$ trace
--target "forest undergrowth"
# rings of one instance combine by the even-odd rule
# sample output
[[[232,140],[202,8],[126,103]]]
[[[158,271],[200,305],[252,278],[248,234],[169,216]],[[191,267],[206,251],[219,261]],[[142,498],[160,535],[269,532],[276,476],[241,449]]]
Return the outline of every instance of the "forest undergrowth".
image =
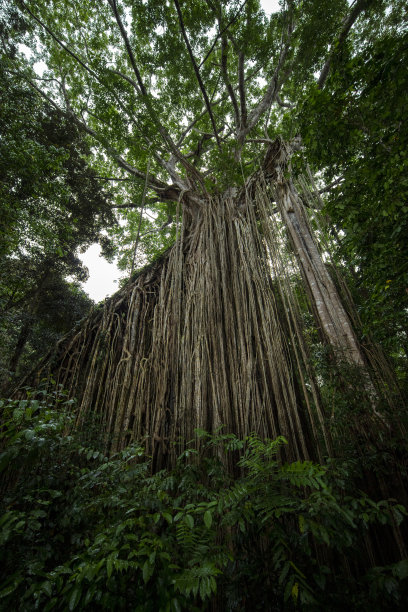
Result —
[[[385,538],[394,523],[402,524],[408,512],[395,499],[371,499],[362,492],[361,462],[350,455],[320,465],[310,461],[284,462],[285,439],[263,440],[253,434],[242,440],[220,430],[213,436],[200,429],[194,433],[201,441],[201,451],[196,451],[197,440],[183,445],[174,468],[152,473],[151,459],[140,444],[134,443],[112,456],[106,456],[97,426],[90,421],[80,430],[73,428],[75,402],[57,388],[52,392],[26,389],[26,399],[2,401],[5,418],[1,434],[0,472],[2,493],[0,529],[2,577],[0,587],[0,610],[119,610],[175,612],[201,610],[327,610],[379,611],[402,610],[407,597],[408,560],[368,568],[367,542]],[[373,451],[366,463],[373,466],[385,461]],[[235,464],[234,475],[226,466]]]

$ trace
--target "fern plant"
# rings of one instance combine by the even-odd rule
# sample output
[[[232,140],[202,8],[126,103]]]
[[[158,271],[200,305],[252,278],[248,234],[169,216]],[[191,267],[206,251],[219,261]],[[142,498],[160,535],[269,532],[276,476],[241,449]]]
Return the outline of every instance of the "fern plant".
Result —
[[[252,435],[244,441],[218,430],[214,436],[200,430],[201,452],[183,451],[174,469],[152,474],[150,458],[145,456],[141,446],[135,443],[113,456],[106,457],[98,440],[72,429],[71,405],[60,392],[35,398],[33,393],[24,400],[3,402],[4,419],[1,435],[0,474],[2,490],[0,529],[2,575],[0,585],[0,610],[128,610],[172,612],[213,609],[228,610],[343,610],[346,601],[356,610],[386,610],[404,605],[408,562],[364,570],[359,563],[359,551],[364,544],[364,534],[374,525],[388,526],[404,519],[405,509],[391,500],[372,501],[362,494],[352,496],[345,486],[347,467],[333,463],[323,466],[308,462],[282,463],[280,450],[287,443],[282,437],[272,441]],[[228,456],[238,457],[235,478],[227,471]],[[352,577],[346,570],[345,558],[357,569]]]

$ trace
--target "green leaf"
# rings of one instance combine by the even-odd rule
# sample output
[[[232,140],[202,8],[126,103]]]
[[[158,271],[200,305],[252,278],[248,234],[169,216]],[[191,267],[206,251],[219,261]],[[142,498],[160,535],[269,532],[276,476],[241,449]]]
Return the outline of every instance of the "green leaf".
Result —
[[[80,600],[81,596],[81,587],[77,585],[73,588],[73,589],[70,596],[68,604],[68,608],[70,612],[72,612],[77,606]]]
[[[162,515],[165,519],[170,525],[173,521],[173,518],[171,514],[167,512],[163,512]]]
[[[207,510],[204,514],[204,523],[208,530],[209,528],[210,530],[212,523],[212,515],[211,511]]]
[[[188,514],[184,516],[184,520],[185,522],[192,530],[194,527],[194,519],[192,515]]]
[[[113,561],[112,557],[108,557],[107,561],[106,562],[107,574],[108,578],[110,578],[112,574],[113,568]]]
[[[51,583],[48,581],[46,581],[41,585],[41,589],[50,597],[51,597],[53,588]]]
[[[143,566],[142,571],[144,583],[147,583],[151,577],[154,571],[154,565],[151,565],[147,559]]]
[[[408,575],[408,559],[407,561],[406,559],[399,562],[393,566],[392,571],[393,575],[397,577],[401,580],[407,579]]]
[[[182,612],[182,610],[179,602],[177,598],[173,598],[171,601],[171,604],[174,612]]]

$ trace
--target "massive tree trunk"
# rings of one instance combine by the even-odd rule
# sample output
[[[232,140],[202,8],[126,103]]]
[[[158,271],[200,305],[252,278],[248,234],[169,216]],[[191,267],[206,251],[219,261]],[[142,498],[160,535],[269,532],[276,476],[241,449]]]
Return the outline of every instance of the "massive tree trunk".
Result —
[[[317,324],[325,340],[354,366],[364,368],[364,359],[347,315],[314,241],[299,198],[287,175],[290,148],[279,140],[270,147],[263,168],[253,176],[239,193],[231,189],[222,196],[204,199],[195,194],[181,194],[184,211],[175,245],[96,311],[77,333],[60,343],[53,362],[46,362],[59,383],[78,399],[78,423],[92,413],[98,418],[108,447],[113,450],[123,447],[130,439],[145,439],[146,450],[155,457],[155,467],[172,463],[183,445],[193,438],[196,427],[212,432],[221,427],[243,438],[253,431],[264,437],[285,436],[288,440],[288,459],[320,458],[332,452],[328,414],[322,404],[319,385],[312,367],[297,296],[302,275]],[[276,201],[299,265],[288,259],[276,215]]]
[[[270,255],[276,251],[276,235],[269,228],[274,206],[262,180],[249,195],[245,190],[233,197],[231,193],[205,201],[199,208],[194,198],[190,211],[188,205],[176,244],[158,261],[142,272],[99,311],[94,314],[77,334],[61,343],[52,368],[57,375],[57,381],[79,399],[78,420],[83,419],[89,411],[97,414],[111,449],[121,447],[130,439],[140,439],[147,435],[146,448],[155,456],[157,467],[174,458],[178,451],[174,443],[181,439],[183,444],[194,437],[195,427],[213,432],[222,426],[241,437],[255,431],[265,438],[283,435],[289,439],[289,458],[317,457],[328,452],[330,444],[319,399],[319,395],[300,337],[300,319],[295,303],[289,304],[290,283],[277,276]]]
[[[175,245],[149,266],[141,271],[121,290],[95,311],[81,328],[60,342],[52,358],[47,358],[37,374],[40,379],[49,370],[60,385],[78,400],[77,423],[80,427],[90,416],[98,422],[110,452],[122,448],[132,440],[144,441],[146,452],[153,456],[153,469],[172,466],[177,456],[191,439],[199,449],[200,441],[194,434],[197,428],[213,433],[220,428],[243,438],[254,431],[263,438],[287,437],[287,460],[323,459],[334,452],[331,431],[334,417],[333,406],[325,406],[321,398],[321,381],[314,370],[299,300],[302,278],[306,287],[302,302],[308,297],[323,338],[351,364],[362,372],[362,391],[371,396],[374,391],[366,374],[364,359],[346,312],[318,251],[293,184],[283,171],[287,169],[287,157],[280,144],[270,150],[264,165],[238,193],[231,189],[222,196],[200,200],[197,194],[181,194],[184,210]],[[350,430],[359,444],[370,446],[383,424],[371,410],[367,416],[350,416]],[[379,475],[375,485],[386,496],[392,496],[388,486]],[[404,545],[398,527],[394,525],[395,541],[403,555]],[[395,488],[404,489],[396,475]],[[289,238],[296,256],[286,246]],[[286,226],[287,237],[281,235]]]

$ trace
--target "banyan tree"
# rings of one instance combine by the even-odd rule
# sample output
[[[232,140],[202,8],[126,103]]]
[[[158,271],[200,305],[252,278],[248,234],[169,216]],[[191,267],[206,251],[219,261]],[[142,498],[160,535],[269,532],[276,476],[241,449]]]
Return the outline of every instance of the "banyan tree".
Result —
[[[300,114],[310,97],[322,92],[366,39],[365,23],[386,13],[386,4],[369,0],[317,2],[284,1],[266,18],[258,0],[230,1],[84,0],[65,3],[28,0],[17,3],[31,28],[31,40],[48,68],[41,77],[29,77],[32,87],[52,105],[62,108],[92,142],[98,173],[133,189],[131,202],[125,198],[121,207],[137,208],[142,216],[149,207],[172,211],[168,218],[175,230],[175,242],[151,263],[135,272],[127,283],[57,345],[36,371],[37,379],[50,373],[76,401],[78,427],[92,414],[104,433],[107,447],[114,451],[133,439],[143,440],[157,467],[170,464],[184,441],[193,440],[196,427],[212,432],[221,427],[242,437],[253,431],[263,437],[287,437],[287,458],[321,460],[336,453],[344,437],[353,438],[357,454],[391,435],[399,437],[405,433],[394,403],[397,392],[391,371],[379,348],[366,339],[362,345],[358,317],[340,272],[330,257],[329,218],[320,212],[327,187],[316,170],[308,165],[302,141]],[[363,407],[338,416],[336,402],[327,391],[323,374],[316,367],[315,346],[321,346],[321,358],[336,371],[334,389],[348,397],[359,391]],[[377,482],[382,497],[390,494],[389,486],[403,487],[398,476],[393,484]],[[405,547],[395,528],[401,554]]]

